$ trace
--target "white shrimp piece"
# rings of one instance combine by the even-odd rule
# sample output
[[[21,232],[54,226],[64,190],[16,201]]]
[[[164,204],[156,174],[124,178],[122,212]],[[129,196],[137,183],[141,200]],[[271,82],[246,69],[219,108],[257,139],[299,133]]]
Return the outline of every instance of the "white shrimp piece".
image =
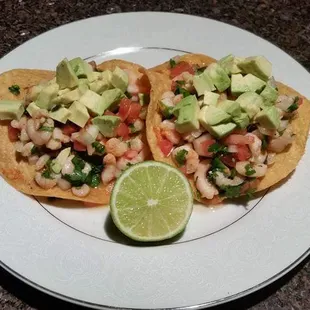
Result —
[[[255,157],[260,155],[261,151],[262,141],[255,135],[251,133],[247,133],[245,136],[249,137],[253,137],[254,140],[255,141],[249,144],[248,145],[253,156]]]
[[[167,91],[163,93],[161,99],[167,99],[167,98],[169,99],[173,99],[175,96],[175,94],[171,91]]]
[[[279,132],[282,132],[287,129],[287,128],[289,124],[289,120],[281,120],[280,123],[280,125],[278,129]]]
[[[188,133],[186,133],[182,135],[183,139],[189,142],[193,142],[194,140],[198,138],[202,135],[203,131],[202,129],[199,129]]]
[[[62,145],[60,141],[52,139],[51,139],[47,142],[46,147],[52,150],[56,150],[60,149]]]
[[[237,161],[235,168],[237,172],[241,175],[249,177],[263,177],[266,173],[267,169],[267,165],[263,164],[252,164],[248,161],[239,161],[238,163]],[[250,166],[254,171],[254,173],[250,175],[247,175],[247,174],[248,169],[246,168]]]
[[[52,133],[47,131],[37,131],[35,128],[34,120],[32,119],[30,119],[27,121],[27,125],[26,130],[30,140],[32,140],[34,144],[40,146],[46,144],[50,139],[52,135]]]
[[[174,145],[179,144],[181,140],[181,135],[176,131],[174,122],[167,120],[163,120],[165,121],[161,122],[160,127],[162,135],[166,138]]]
[[[49,116],[49,114],[47,110],[45,109],[40,109],[35,111],[34,111],[32,115],[33,120],[34,119],[38,119],[43,118],[41,117],[48,118]]]
[[[35,165],[37,162],[39,158],[39,156],[37,155],[32,155],[28,157],[28,161],[30,165]]]
[[[128,169],[128,164],[134,164],[133,160],[130,160],[124,157],[120,157],[122,158],[118,158],[116,164],[116,168],[120,171],[126,170],[127,167]]]
[[[144,123],[141,119],[137,119],[133,124],[134,127],[136,131],[141,131],[144,127]]]
[[[23,149],[24,145],[24,143],[20,141],[16,141],[18,142],[15,142],[14,147],[16,152],[21,153]]]
[[[46,189],[50,189],[56,186],[57,182],[57,180],[53,179],[48,179],[42,176],[40,172],[36,172],[35,176],[35,180],[36,182],[41,188]]]
[[[255,130],[250,133],[254,135],[256,135],[261,141],[263,138],[263,134],[257,129],[255,129]]]
[[[73,173],[74,169],[74,164],[73,166],[72,160],[74,157],[74,155],[70,155],[66,160],[61,172],[63,176],[64,175],[69,174],[69,175]]]
[[[29,142],[24,145],[21,154],[22,152],[22,156],[27,157],[31,155],[31,151],[34,146],[35,145],[31,142]]]
[[[28,117],[24,116],[19,120],[19,128],[22,129],[26,129],[27,123],[27,118]]]
[[[63,134],[61,129],[56,127],[55,127],[52,134],[52,137],[54,140],[63,141]]]
[[[142,150],[138,153],[138,155],[131,161],[134,163],[136,163],[141,162],[145,160],[149,157],[150,153],[150,149],[146,146],[143,146]]]
[[[130,149],[139,152],[142,150],[144,145],[142,141],[139,137],[136,137],[130,140]]]
[[[288,129],[284,131],[283,135],[275,139],[271,139],[268,145],[268,150],[272,152],[279,153],[281,152],[289,145],[294,141],[294,136],[291,130],[289,129]]]
[[[82,172],[86,174],[87,176],[91,170],[92,169],[90,164],[89,163],[85,163],[85,165],[83,169],[82,168]]]
[[[196,187],[200,193],[202,198],[212,199],[215,195],[218,195],[218,191],[214,185],[210,183],[207,177],[207,173],[211,166],[210,161],[211,160],[205,160],[200,162],[194,175],[194,179],[195,181]]]
[[[74,195],[78,197],[86,197],[90,192],[90,187],[86,184],[84,184],[80,187],[72,187],[71,190],[73,194]]]
[[[70,183],[71,182],[69,182],[66,180],[62,178],[58,178],[57,180],[57,184],[59,188],[65,191],[66,190],[70,189],[72,187]]]
[[[105,155],[103,159],[103,163],[106,165],[112,165],[116,166],[116,159],[114,155],[108,153],[108,154]]]
[[[120,157],[124,155],[124,154],[128,149],[128,145],[124,142],[116,138],[112,138],[107,141],[105,146],[106,148],[107,153],[111,153],[112,154],[116,157]]]
[[[12,120],[10,124],[13,128],[20,129],[20,125],[19,121],[15,120]]]
[[[70,137],[66,135],[63,135],[63,137],[62,142],[65,143],[69,143],[70,141]]]
[[[199,164],[199,157],[196,151],[193,150],[191,145],[189,144],[185,144],[185,145],[178,147],[174,149],[172,154],[174,160],[179,151],[186,150],[187,152],[187,154],[185,156],[185,173],[187,174],[191,174],[195,172],[196,171]]]
[[[44,168],[45,165],[50,158],[51,157],[47,154],[45,154],[41,156],[38,160],[36,164],[36,168],[35,166],[36,171],[38,171]]]
[[[266,160],[266,164],[269,166],[275,163],[276,155],[276,153],[271,152],[269,153],[268,154]]]
[[[21,141],[24,142],[28,142],[30,139],[26,131],[26,129],[21,129],[20,138]]]
[[[295,97],[285,95],[281,95],[279,96],[278,97],[275,106],[285,112],[287,112],[288,109],[294,102]]]
[[[173,99],[173,104],[175,105],[180,102],[183,98],[183,95],[181,94],[176,95]]]
[[[243,183],[244,181],[244,179],[239,176],[236,176],[232,179],[229,178],[225,176],[222,172],[218,171],[216,173],[215,181],[216,185],[220,187],[225,186],[237,186]]]
[[[112,180],[116,178],[117,170],[116,166],[112,165],[106,165],[103,170],[101,174],[101,179],[103,183],[103,184],[107,184],[112,181]]]

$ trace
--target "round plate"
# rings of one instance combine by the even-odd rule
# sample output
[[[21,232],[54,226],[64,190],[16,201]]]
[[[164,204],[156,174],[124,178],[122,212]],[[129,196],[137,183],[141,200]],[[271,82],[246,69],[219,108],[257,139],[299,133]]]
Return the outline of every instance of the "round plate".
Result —
[[[219,304],[239,297],[254,291],[270,283],[291,269],[308,254],[310,241],[310,211],[308,204],[310,197],[310,171],[306,164],[310,160],[309,143],[306,152],[294,173],[280,185],[248,203],[241,201],[226,204],[216,209],[209,209],[200,205],[195,206],[190,222],[184,234],[168,243],[151,246],[132,243],[116,231],[108,212],[108,207],[85,208],[81,203],[39,200],[21,194],[1,179],[0,184],[0,257],[2,266],[24,281],[45,292],[72,302],[100,309],[107,308],[200,308]],[[174,55],[186,52],[204,53],[219,58],[229,53],[242,56],[265,55],[272,63],[275,77],[309,97],[309,75],[305,69],[280,49],[253,34],[213,20],[178,14],[144,12],[111,15],[92,18],[63,26],[32,39],[10,53],[0,60],[0,72],[14,68],[32,68],[53,69],[63,57],[71,58],[77,56],[94,59],[98,62],[113,58],[120,58],[151,67],[165,61]]]

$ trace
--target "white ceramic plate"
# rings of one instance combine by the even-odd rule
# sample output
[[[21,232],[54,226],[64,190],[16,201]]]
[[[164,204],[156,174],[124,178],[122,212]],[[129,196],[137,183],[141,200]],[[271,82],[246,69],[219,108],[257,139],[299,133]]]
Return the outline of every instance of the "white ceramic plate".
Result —
[[[197,308],[220,304],[252,292],[270,283],[291,269],[309,253],[310,237],[309,231],[310,221],[310,172],[307,166],[310,156],[308,142],[306,154],[291,177],[279,187],[245,205],[240,202],[214,210],[196,204],[189,224],[184,234],[172,243],[158,246],[139,246],[131,243],[116,231],[108,214],[108,207],[84,208],[76,203],[38,201],[19,192],[0,179],[0,253],[1,265],[19,278],[40,290],[75,303],[97,308],[185,308],[193,306]],[[0,72],[14,68],[32,68],[53,69],[61,58],[66,57],[101,55],[94,57],[98,62],[116,57],[136,62],[148,67],[158,64],[183,51],[205,53],[216,58],[232,53],[239,55],[251,55],[264,54],[272,63],[276,78],[291,86],[310,98],[309,75],[306,70],[283,51],[266,41],[250,33],[216,21],[192,16],[163,13],[129,13],[97,17],[62,26],[30,40],[10,53],[0,60]]]

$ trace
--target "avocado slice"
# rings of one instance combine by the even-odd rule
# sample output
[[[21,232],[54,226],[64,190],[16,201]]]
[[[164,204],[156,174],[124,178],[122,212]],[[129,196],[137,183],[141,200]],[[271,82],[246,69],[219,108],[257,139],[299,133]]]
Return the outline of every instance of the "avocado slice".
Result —
[[[219,139],[220,139],[228,135],[236,128],[236,124],[229,122],[230,123],[221,124],[213,126],[209,126],[207,130],[209,131],[209,133]]]
[[[4,100],[0,100],[0,120],[12,120],[14,119],[19,120],[23,114],[24,112],[24,110],[23,101]]]
[[[110,83],[104,80],[98,80],[89,84],[89,86],[90,90],[95,92],[100,95],[105,91],[109,89],[110,87]]]
[[[39,94],[43,89],[44,88],[46,87],[46,84],[42,83],[31,87],[28,92],[27,95],[27,99],[30,101],[36,101],[37,98]]]
[[[199,123],[198,118],[199,108],[197,100],[195,104],[183,106],[179,111],[179,114],[176,122],[175,123],[176,129],[179,133],[183,133],[190,132],[194,130],[198,130],[199,128]]]
[[[241,112],[240,104],[236,101],[229,100],[225,100],[220,102],[219,103],[217,107],[223,110],[227,113],[232,116],[238,116],[242,113]]]
[[[196,90],[198,96],[199,96],[203,95],[205,91],[212,91],[216,89],[211,79],[206,72],[206,69],[204,72],[198,75],[195,75],[193,79],[193,85]]]
[[[50,118],[51,118],[61,123],[65,124],[67,121],[71,113],[68,108],[63,107],[59,107],[58,109],[54,111],[50,111],[49,114]]]
[[[104,116],[99,116],[94,118],[92,121],[92,123],[98,127],[102,135],[109,138],[114,136],[116,128],[117,128],[121,121],[120,117],[111,115],[102,115]]]
[[[79,102],[89,109],[93,114],[97,115],[101,115],[103,114],[105,110],[105,106],[104,101],[102,97],[96,93],[90,90],[87,90],[81,97],[79,100]]]
[[[78,79],[75,73],[68,60],[68,59],[64,58],[57,66],[56,71],[56,82],[59,86],[60,89],[69,88],[73,88],[77,86],[78,84]]]
[[[69,61],[69,63],[77,77],[80,78],[88,78],[88,77],[93,71],[92,67],[85,61],[80,57],[77,57]]]
[[[175,116],[178,117],[180,109],[185,106],[190,105],[194,105],[198,104],[197,99],[195,95],[191,95],[184,98],[179,102],[176,105],[173,109],[172,111]]]
[[[81,103],[78,101],[74,101],[76,102],[73,102],[68,110],[69,110],[70,114],[68,118],[70,121],[83,128],[87,122],[89,118],[90,117],[86,107]]]
[[[250,91],[250,89],[245,80],[242,74],[232,74],[231,77],[231,91],[232,95],[237,97],[241,95],[243,93]]]
[[[269,107],[263,108],[263,110],[258,113],[257,114],[255,117],[255,121],[256,121],[263,127],[267,129],[272,129],[270,130],[276,129],[279,127],[280,123],[280,116],[278,111],[276,107],[273,106]]]
[[[119,105],[119,102],[121,99],[126,97],[122,90],[118,88],[114,88],[116,89],[111,89],[104,92],[101,95],[104,107],[105,110],[109,109],[111,111],[115,110]]]
[[[42,89],[37,98],[35,102],[36,104],[39,108],[48,110],[53,106],[53,102],[52,101],[57,95],[59,89],[59,85],[55,83],[54,83],[52,84],[51,84]]]
[[[32,102],[27,106],[26,110],[32,118],[34,111],[35,113],[37,111],[41,109],[35,104],[37,103],[34,102]]]
[[[70,105],[73,102],[79,100],[82,95],[88,90],[88,86],[86,84],[82,84],[73,90],[69,90],[68,92],[62,93],[62,95],[60,95],[52,100],[53,105],[57,105],[62,104],[66,106]]]
[[[249,118],[252,119],[260,110],[263,104],[263,99],[261,96],[254,92],[246,92],[239,96],[236,101],[240,104],[241,109],[248,114]]]
[[[118,67],[116,67],[113,72],[112,75],[111,81],[112,85],[116,88],[119,88],[123,93],[126,92],[128,85],[129,81],[127,73],[123,70]]]
[[[267,83],[250,73],[244,77],[245,84],[246,83],[249,88],[250,91],[260,93],[265,86],[266,84]]]
[[[247,74],[250,73],[263,80],[263,81],[267,81],[271,76],[272,72],[272,64],[263,56],[255,56],[253,57],[248,57],[238,63],[238,67],[241,68],[242,72]]]
[[[260,94],[262,97],[264,101],[264,106],[270,106],[274,105],[274,104],[278,97],[278,90],[271,86],[269,82],[267,82],[267,84],[263,90]]]
[[[223,110],[217,107],[213,106],[205,106],[200,110],[199,115],[199,121],[203,127],[207,129],[211,126],[227,122],[231,120],[231,116]]]
[[[229,77],[228,75],[222,67],[217,63],[213,63],[209,65],[205,71],[211,79],[212,82],[220,92],[222,92],[229,88],[231,82]]]
[[[211,106],[211,105],[215,106],[217,104],[218,100],[220,97],[220,95],[216,93],[210,91],[206,91],[204,92],[203,105]]]
[[[247,114],[247,113],[242,112],[240,115],[236,116],[233,117],[233,121],[237,126],[238,128],[243,129],[247,128],[248,124],[249,126],[250,120]]]
[[[233,56],[235,55],[230,54],[222,58],[218,61],[219,65],[223,68],[228,75],[236,74],[241,73],[241,69],[238,67],[238,63],[242,60],[244,59]]]

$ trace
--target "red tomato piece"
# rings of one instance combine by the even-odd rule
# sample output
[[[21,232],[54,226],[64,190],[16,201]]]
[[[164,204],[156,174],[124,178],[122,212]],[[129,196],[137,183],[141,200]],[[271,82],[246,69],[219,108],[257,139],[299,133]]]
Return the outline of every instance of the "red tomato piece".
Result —
[[[124,155],[125,157],[125,158],[129,159],[133,159],[134,158],[138,155],[138,152],[135,150],[129,150],[127,151],[126,151]]]
[[[213,139],[208,139],[210,140],[206,140],[201,143],[202,152],[199,153],[199,155],[208,157],[212,157],[213,156],[213,152],[209,152],[208,150],[210,146],[214,144],[216,141]]]
[[[251,156],[251,153],[247,145],[237,145],[238,151],[238,152],[233,154],[233,157],[238,161],[244,161],[248,160]]]
[[[11,142],[14,142],[19,140],[18,136],[19,134],[19,129],[17,129],[11,126],[11,124],[9,124],[8,129],[8,136]]]
[[[87,147],[86,149],[86,146],[79,142],[75,140],[73,143],[73,146],[74,150],[82,152],[82,151],[86,151]]]
[[[125,121],[129,115],[132,102],[130,99],[124,98],[125,99],[121,99],[118,114],[122,120],[123,121]]]
[[[72,133],[77,132],[79,131],[79,127],[73,123],[69,122],[63,126],[62,129],[63,134],[68,135],[66,136],[70,136]]]
[[[138,103],[132,102],[130,108],[129,114],[127,118],[127,122],[130,123],[134,123],[139,117],[142,106]]]
[[[168,140],[163,138],[162,140],[158,142],[159,146],[161,150],[164,155],[165,156],[167,157],[169,155],[173,148],[173,143]]]
[[[177,64],[174,68],[171,68],[170,72],[170,76],[172,79],[184,72],[189,72],[190,74],[194,74],[195,72],[193,66],[186,62],[182,61],[181,62]]]
[[[124,123],[120,123],[118,127],[117,128],[116,132],[117,136],[123,137],[124,138],[129,136],[130,132],[130,130],[128,126]]]

